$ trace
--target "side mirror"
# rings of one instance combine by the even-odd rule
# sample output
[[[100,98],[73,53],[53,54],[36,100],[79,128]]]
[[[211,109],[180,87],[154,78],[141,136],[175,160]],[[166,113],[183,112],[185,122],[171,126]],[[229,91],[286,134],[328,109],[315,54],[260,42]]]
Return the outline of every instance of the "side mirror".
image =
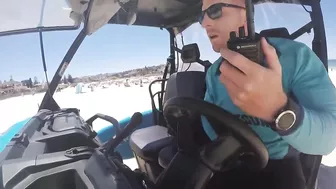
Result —
[[[197,44],[195,43],[191,44],[190,44],[183,46],[181,54],[181,58],[184,63],[188,63],[199,62],[200,60],[200,52]]]

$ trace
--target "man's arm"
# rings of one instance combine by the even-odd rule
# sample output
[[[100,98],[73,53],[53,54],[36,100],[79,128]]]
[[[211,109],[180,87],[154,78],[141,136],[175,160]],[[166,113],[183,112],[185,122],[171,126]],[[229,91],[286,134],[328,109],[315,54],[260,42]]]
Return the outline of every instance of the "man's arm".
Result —
[[[282,136],[290,145],[299,151],[304,153],[318,155],[326,155],[332,152],[336,146],[336,90],[319,58],[307,46],[302,45],[298,51],[296,68],[291,83],[293,92],[299,103],[302,107],[303,118],[302,122],[298,127],[298,128],[286,135]]]

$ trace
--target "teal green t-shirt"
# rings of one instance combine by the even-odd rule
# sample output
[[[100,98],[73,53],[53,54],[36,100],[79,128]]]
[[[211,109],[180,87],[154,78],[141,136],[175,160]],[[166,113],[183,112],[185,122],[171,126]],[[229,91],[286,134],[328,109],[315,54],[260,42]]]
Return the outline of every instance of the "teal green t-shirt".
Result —
[[[269,153],[271,159],[279,159],[302,152],[307,154],[326,155],[332,152],[336,146],[336,90],[326,70],[321,61],[309,47],[302,43],[280,38],[267,38],[268,42],[276,48],[282,68],[282,81],[284,91],[288,94],[293,93],[299,104],[303,107],[304,117],[301,125],[294,131],[285,135],[282,135],[274,131],[263,121],[257,118],[247,115],[236,106],[232,102],[225,87],[219,80],[218,70],[222,59],[221,57],[211,66],[207,72],[206,80],[207,90],[204,100],[215,104],[237,116],[251,127],[263,141]],[[212,139],[218,136],[206,119],[202,117],[203,126],[208,136]]]

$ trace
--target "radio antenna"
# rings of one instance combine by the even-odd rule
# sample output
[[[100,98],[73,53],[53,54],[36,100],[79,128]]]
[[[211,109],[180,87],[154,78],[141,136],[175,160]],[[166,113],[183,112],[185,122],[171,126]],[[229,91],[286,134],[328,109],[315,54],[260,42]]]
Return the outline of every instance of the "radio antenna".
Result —
[[[43,0],[42,5],[41,13],[38,31],[39,33],[40,48],[42,61],[43,67],[44,72],[47,85],[47,93],[51,99],[52,97],[52,96],[50,92],[50,86],[48,78],[47,69],[46,61],[45,59],[45,55],[43,39],[43,34],[42,36],[43,30],[42,32],[43,26],[43,17],[45,9],[46,1],[47,0]]]
[[[254,6],[252,2],[252,0],[245,0],[246,12],[247,25],[248,33],[248,38],[252,40],[256,39],[255,38],[255,31],[254,14]]]

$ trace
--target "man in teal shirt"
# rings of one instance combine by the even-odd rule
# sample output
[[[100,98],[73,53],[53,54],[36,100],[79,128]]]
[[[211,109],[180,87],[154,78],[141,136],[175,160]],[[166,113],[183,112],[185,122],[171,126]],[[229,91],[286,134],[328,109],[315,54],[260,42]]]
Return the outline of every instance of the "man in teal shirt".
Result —
[[[227,173],[222,176],[212,180],[226,180],[227,186],[231,186],[229,176],[233,180],[232,187],[239,188],[237,184],[243,184],[242,187],[275,188],[298,189],[305,188],[304,179],[297,160],[299,152],[317,155],[326,155],[332,152],[336,146],[336,91],[320,59],[304,44],[281,38],[262,38],[262,49],[265,55],[265,67],[249,60],[238,53],[228,50],[227,43],[231,31],[237,31],[240,26],[246,26],[245,0],[203,0],[202,15],[200,21],[207,33],[214,50],[222,55],[211,67],[207,72],[206,81],[207,88],[205,100],[215,104],[236,115],[251,127],[263,141],[269,153],[270,159],[268,167],[272,167],[270,172],[274,172],[273,177],[257,181],[259,177],[248,175],[241,182],[231,175],[242,177],[247,170]],[[204,130],[212,140],[218,136],[206,119],[202,118]],[[290,124],[285,119],[292,116]],[[268,184],[260,186],[260,182],[266,183],[269,180]],[[272,186],[272,181],[279,182]],[[259,176],[271,174],[260,173]],[[288,179],[280,181],[279,177]]]

